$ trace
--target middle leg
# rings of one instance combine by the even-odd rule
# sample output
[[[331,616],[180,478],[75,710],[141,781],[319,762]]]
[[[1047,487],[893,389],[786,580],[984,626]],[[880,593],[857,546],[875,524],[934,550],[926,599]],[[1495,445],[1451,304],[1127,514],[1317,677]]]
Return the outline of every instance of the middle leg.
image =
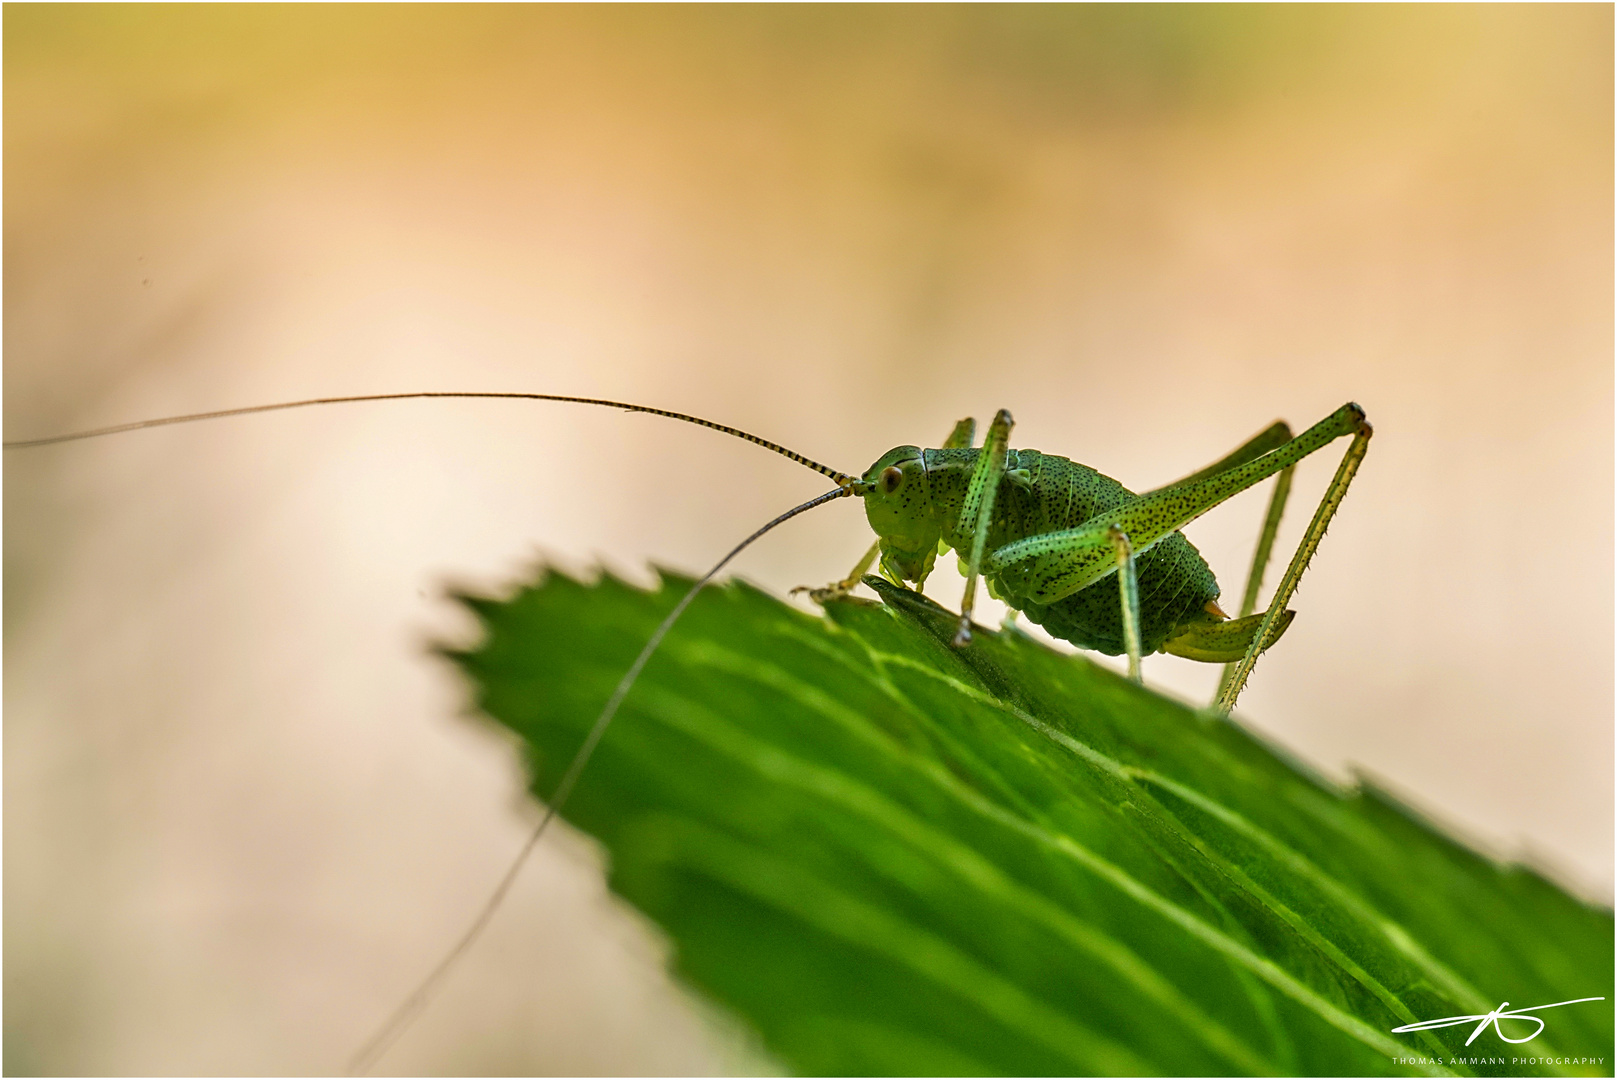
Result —
[[[1108,538],[1116,554],[1124,636],[1128,662],[1128,677],[1137,684],[1142,683],[1141,666],[1141,643],[1138,581],[1132,545],[1123,530],[1115,525],[1108,528]]]
[[[961,513],[961,522],[972,526],[973,540],[957,632],[952,644],[958,648],[969,644],[971,637],[970,627],[978,577],[981,573],[993,508],[999,485],[1006,468],[1009,435],[1014,423],[1009,411],[1000,409],[992,422],[969,482]]]

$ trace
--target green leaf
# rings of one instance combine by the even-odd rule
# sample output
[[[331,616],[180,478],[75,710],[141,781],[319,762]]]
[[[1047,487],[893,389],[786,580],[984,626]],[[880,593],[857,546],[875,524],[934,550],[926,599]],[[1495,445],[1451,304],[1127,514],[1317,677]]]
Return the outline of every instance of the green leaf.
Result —
[[[802,1074],[1311,1074],[1612,1075],[1612,913],[1584,905],[1533,873],[1466,850],[1372,787],[1340,791],[1232,722],[1189,710],[1079,657],[1061,655],[1018,634],[982,631],[964,651],[947,646],[955,617],[915,594],[869,578],[887,602],[841,601],[814,618],[741,583],[705,589],[648,664],[566,807],[565,816],[609,851],[611,887],[665,929],[683,979],[744,1017],[783,1064]],[[540,799],[552,790],[635,653],[690,583],[669,574],[661,591],[647,594],[609,577],[592,586],[554,575],[506,602],[466,599],[488,630],[484,645],[455,657],[477,686],[480,707],[527,740]],[[1511,1046],[1489,1030],[1465,1047],[1472,1026],[1393,1035],[1401,1024],[1596,996],[1609,1000],[1551,1009],[1536,1041]],[[1533,1025],[1505,1020],[1505,1034],[1521,1038]]]

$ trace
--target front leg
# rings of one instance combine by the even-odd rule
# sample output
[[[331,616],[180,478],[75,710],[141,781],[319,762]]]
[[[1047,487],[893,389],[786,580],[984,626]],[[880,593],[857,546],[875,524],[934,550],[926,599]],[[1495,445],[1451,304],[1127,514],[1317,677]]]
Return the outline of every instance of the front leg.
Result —
[[[880,552],[879,538],[844,579],[823,587],[798,586],[790,590],[790,595],[806,592],[814,602],[823,605],[828,602],[845,596],[861,583],[863,576],[875,562]],[[968,417],[957,422],[943,444],[943,448],[970,448],[973,444],[976,421]],[[919,581],[915,591],[922,591]]]
[[[828,586],[816,588],[807,586],[799,586],[790,590],[790,595],[796,595],[801,592],[807,592],[811,600],[822,605],[832,600],[845,596],[860,583],[864,575],[874,563],[879,553],[880,541],[874,542],[850,573],[843,579]]]

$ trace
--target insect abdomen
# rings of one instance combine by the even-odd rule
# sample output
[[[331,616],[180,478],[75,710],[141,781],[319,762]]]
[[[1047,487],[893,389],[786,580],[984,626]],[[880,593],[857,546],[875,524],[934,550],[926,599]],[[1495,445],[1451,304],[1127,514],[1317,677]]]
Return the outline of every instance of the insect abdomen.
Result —
[[[1008,474],[997,495],[989,549],[1032,535],[1071,528],[1133,496],[1119,482],[1066,458],[1023,449],[1008,454]],[[1220,594],[1215,577],[1196,549],[1181,533],[1173,532],[1137,559],[1143,653],[1152,653]],[[1117,656],[1125,651],[1117,580],[1114,574],[1047,605],[1029,598],[1024,584],[1038,575],[1039,559],[1032,559],[1025,565],[990,578],[994,593],[1051,633],[1079,647]]]

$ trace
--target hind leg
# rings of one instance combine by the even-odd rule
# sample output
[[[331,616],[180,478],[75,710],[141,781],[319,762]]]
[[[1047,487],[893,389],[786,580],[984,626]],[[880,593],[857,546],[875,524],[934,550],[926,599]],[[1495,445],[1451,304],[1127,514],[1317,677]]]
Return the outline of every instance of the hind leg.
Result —
[[[1237,620],[1244,620],[1255,611],[1257,598],[1272,552],[1274,542],[1289,494],[1294,470],[1290,467],[1278,474],[1268,507],[1264,523],[1254,554]],[[1215,702],[1221,697],[1233,678],[1236,664],[1244,655],[1244,646],[1240,655],[1229,657],[1215,693]],[[1285,624],[1280,625],[1264,648],[1274,643],[1290,622],[1289,612]]]
[[[1259,655],[1279,636],[1288,603],[1343,498],[1366,452],[1373,430],[1361,414],[1355,427],[1354,437],[1278,587],[1259,629],[1216,701],[1215,707],[1226,712],[1232,709]]]
[[[1345,434],[1354,437],[1271,604],[1216,707],[1229,711],[1258,657],[1278,635],[1278,626],[1299,580],[1366,452],[1371,429],[1358,405],[1349,403],[1300,435],[1259,456],[1210,475],[1199,473],[1180,483],[1148,493],[1070,529],[1027,537],[994,550],[981,567],[992,574],[1028,559],[1043,558],[1044,564],[1038,588],[1029,591],[1029,598],[1047,604],[1071,594],[1120,569],[1122,556],[1110,532],[1120,529],[1137,551],[1147,550],[1168,535],[1239,492],[1281,472]]]

